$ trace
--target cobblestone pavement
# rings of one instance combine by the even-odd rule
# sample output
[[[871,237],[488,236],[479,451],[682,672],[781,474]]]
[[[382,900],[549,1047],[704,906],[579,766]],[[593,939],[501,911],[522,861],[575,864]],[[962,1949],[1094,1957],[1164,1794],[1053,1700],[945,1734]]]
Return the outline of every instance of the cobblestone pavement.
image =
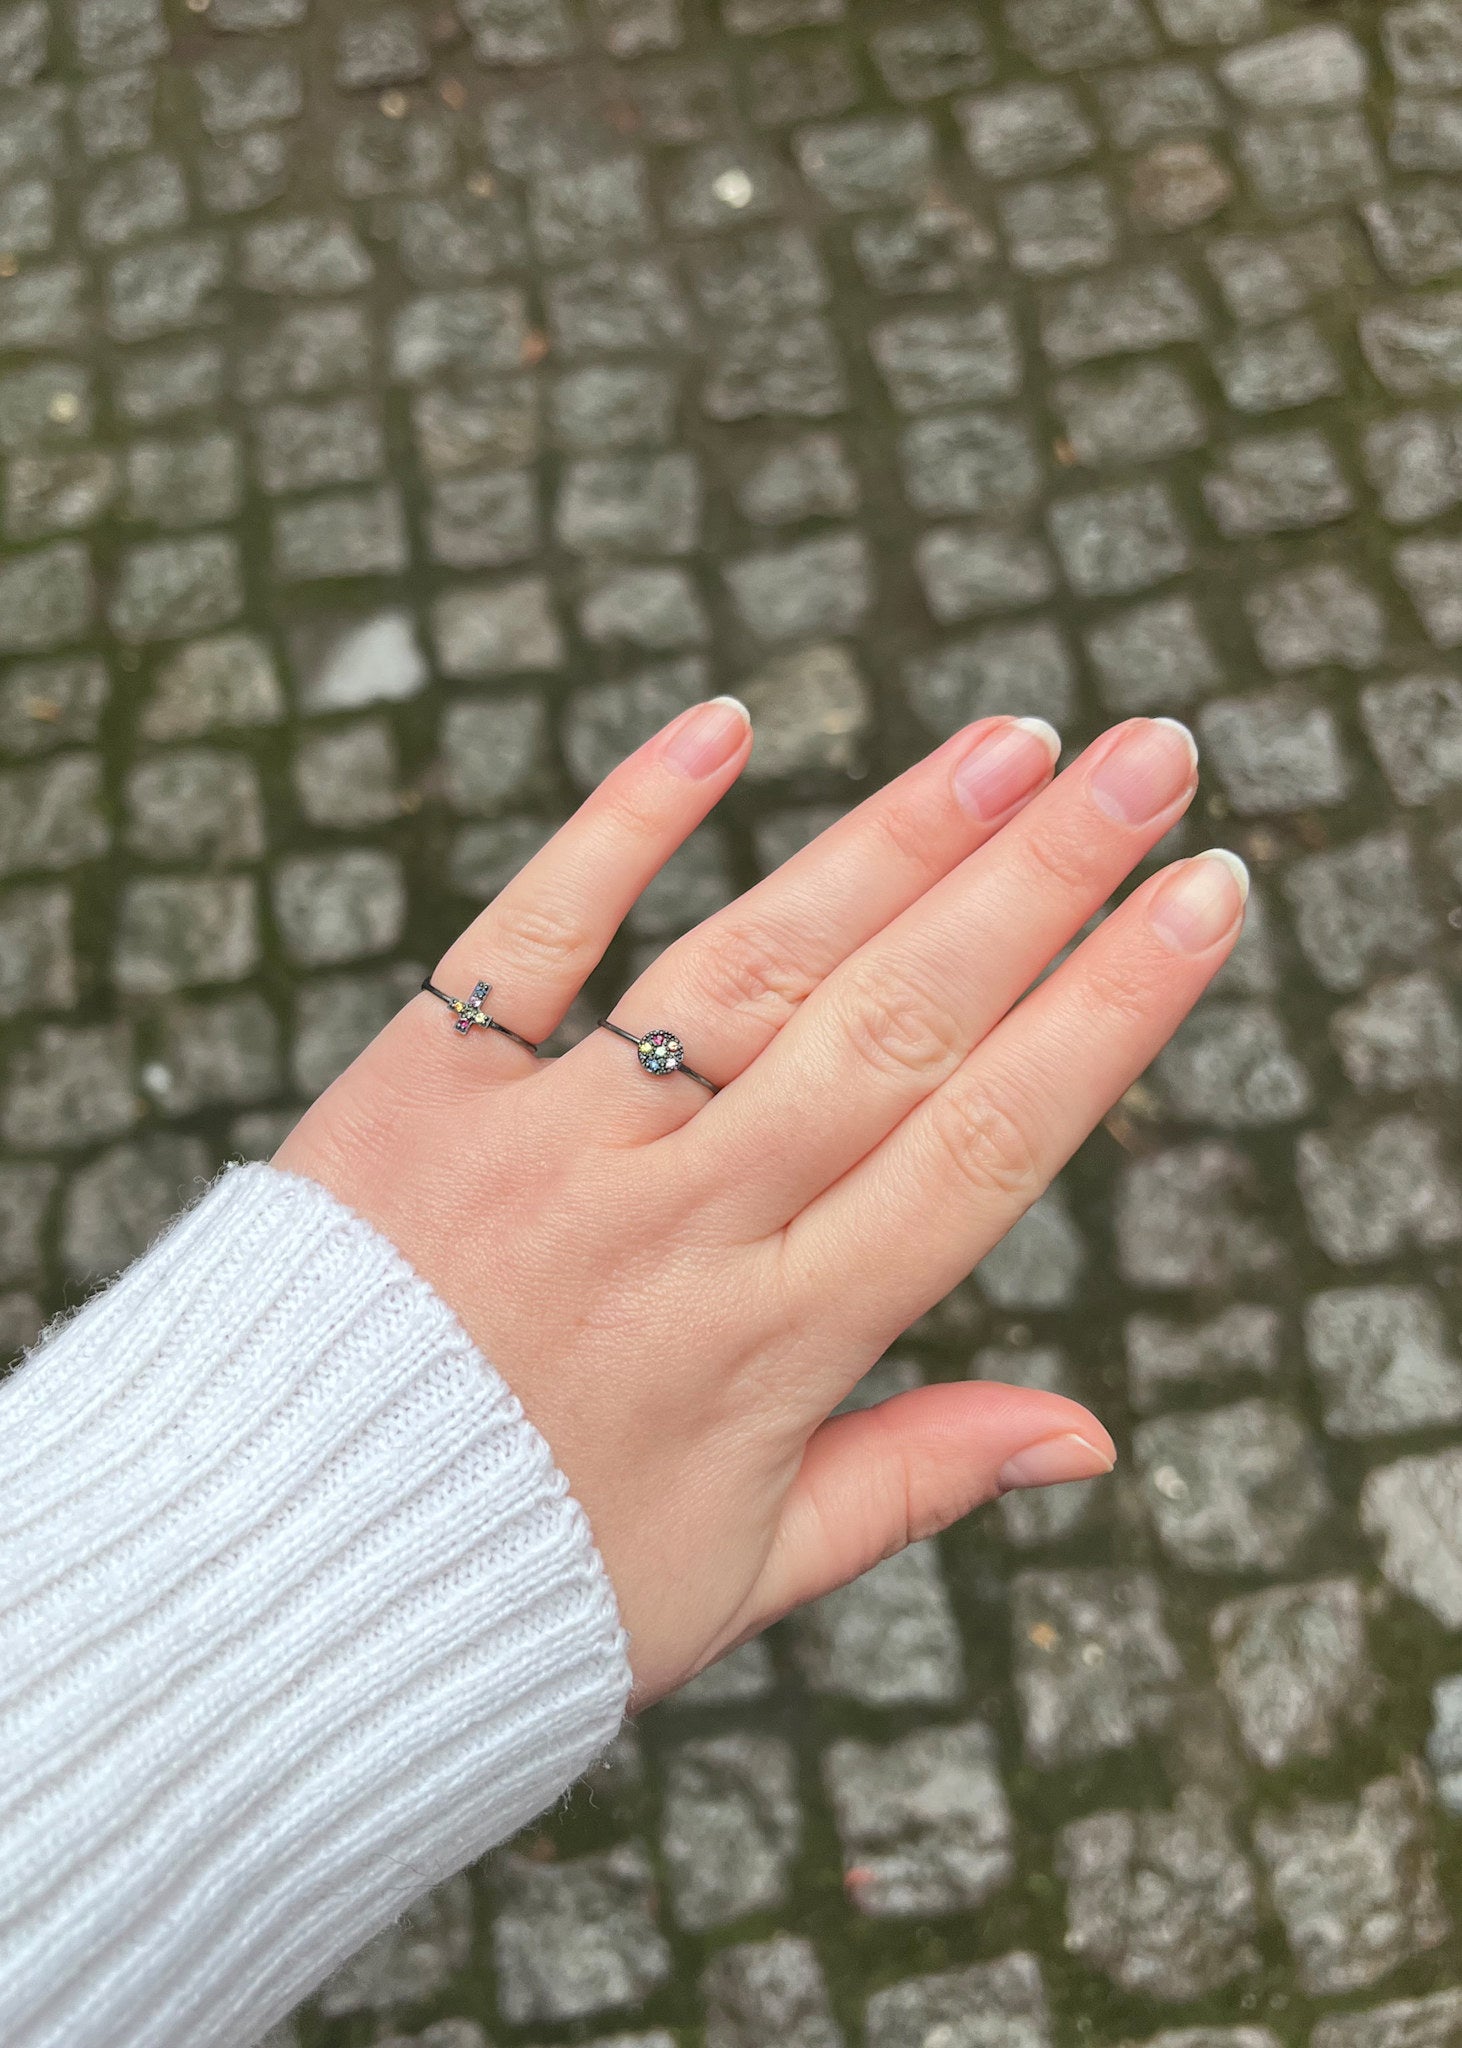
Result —
[[[673,708],[720,687],[747,695],[761,731],[747,785],[638,909],[604,989],[931,740],[994,708],[1045,713],[1076,743],[1113,716],[1150,709],[1192,718],[1205,745],[1205,794],[1183,846],[1227,838],[1256,869],[1253,922],[1223,985],[1038,1209],[880,1368],[867,1393],[972,1372],[1075,1390],[1122,1434],[1117,1479],[1009,1501],[832,1598],[648,1718],[566,1812],[366,1950],[279,2038],[306,2048],[417,2047],[780,2048],[1456,2048],[1462,2041],[1462,1191],[1451,1131],[1462,1058],[1453,945],[1462,881],[1462,0],[983,0],[461,0],[450,8],[253,0],[3,0],[0,96],[0,1350],[128,1258],[223,1155],[263,1153],[586,785]]]

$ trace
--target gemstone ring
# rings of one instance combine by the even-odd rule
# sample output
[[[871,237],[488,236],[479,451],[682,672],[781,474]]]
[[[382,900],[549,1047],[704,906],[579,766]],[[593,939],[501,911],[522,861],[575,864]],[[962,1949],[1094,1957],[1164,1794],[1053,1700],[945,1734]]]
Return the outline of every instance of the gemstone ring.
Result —
[[[712,1093],[718,1092],[718,1085],[685,1064],[685,1050],[683,1042],[677,1035],[665,1028],[657,1028],[639,1035],[624,1029],[607,1019],[600,1019],[599,1026],[631,1044],[643,1069],[652,1076],[680,1073],[695,1081]]]
[[[536,1055],[539,1047],[488,1014],[482,1006],[491,986],[487,981],[478,980],[468,998],[453,997],[436,987],[428,977],[421,983],[421,990],[437,998],[454,1013],[454,1030],[468,1036],[474,1026],[498,1032]]]

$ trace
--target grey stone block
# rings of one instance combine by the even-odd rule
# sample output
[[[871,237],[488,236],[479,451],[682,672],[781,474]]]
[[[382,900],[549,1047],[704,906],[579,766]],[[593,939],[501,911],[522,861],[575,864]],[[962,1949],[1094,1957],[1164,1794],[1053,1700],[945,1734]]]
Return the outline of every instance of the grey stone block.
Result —
[[[772,1940],[724,1948],[713,1959],[702,1976],[702,1992],[706,2014],[706,2048],[758,2048],[769,2040],[790,2048],[844,2048],[844,2035],[833,2017],[824,1976],[810,1942],[781,1934]]]
[[[1088,372],[1060,379],[1051,392],[1061,414],[1072,452],[1080,463],[1094,467],[1158,459],[1201,446],[1207,437],[1207,423],[1190,383],[1181,371],[1165,361],[1144,361],[1111,370]]]
[[[1110,355],[1142,352],[1201,337],[1206,322],[1203,307],[1192,287],[1179,271],[1167,265],[1147,263],[1107,271],[1099,276],[1076,278],[1046,285],[1041,300],[1041,337],[1046,352],[1058,366],[1074,365]]]
[[[1405,540],[1394,550],[1394,570],[1414,603],[1430,640],[1445,650],[1462,644],[1462,542],[1441,536]]]
[[[1219,1606],[1209,1620],[1220,1682],[1249,1755],[1269,1770],[1306,1758],[1331,1756],[1347,1735],[1370,1724],[1381,1686],[1367,1647],[1362,1589],[1354,1578],[1335,1578],[1273,1588]]]
[[[0,773],[0,876],[35,871],[59,871],[98,857],[108,848],[110,834],[101,807],[101,775],[99,759],[88,753],[65,753],[43,763]]]
[[[143,711],[142,736],[155,742],[194,738],[219,728],[249,728],[274,725],[284,716],[284,696],[272,655],[262,641],[244,632],[230,632],[191,642],[168,656],[158,667],[152,694]]]
[[[1147,481],[1058,500],[1048,514],[1053,541],[1070,585],[1079,596],[1111,596],[1130,594],[1179,574],[1190,562],[1189,544],[1172,499],[1161,482]]]
[[[1110,612],[1087,631],[1086,642],[1105,706],[1116,713],[1169,712],[1216,688],[1222,679],[1217,661],[1191,599],[1183,594],[1153,599]]]
[[[278,863],[272,890],[274,914],[290,959],[307,965],[334,965],[379,953],[393,946],[402,934],[406,912],[405,884],[398,857],[376,849],[354,848],[338,853],[293,855]]]
[[[1039,716],[1059,726],[1074,710],[1076,691],[1075,667],[1057,628],[1045,621],[988,627],[909,663],[904,674],[911,704],[931,730],[945,738],[977,718],[999,714]]]
[[[1024,1571],[1013,1580],[1011,1610],[1015,1681],[1027,1757],[1040,1768],[1059,1767],[1123,1749],[1166,1726],[1184,1673],[1182,1659],[1163,1621],[1159,1584],[1150,1573],[1090,1567],[1082,1570]]]
[[[1376,834],[1342,847],[1297,859],[1285,872],[1282,884],[1291,906],[1300,942],[1316,975],[1329,988],[1346,992],[1360,987],[1377,969],[1414,963],[1426,949],[1435,932],[1434,922],[1422,899],[1408,840],[1398,831]]]
[[[1018,84],[956,105],[967,148],[978,170],[994,180],[1061,170],[1091,154],[1097,146],[1097,136],[1071,89],[1056,84]]]
[[[1374,1286],[1329,1290],[1313,1296],[1304,1307],[1307,1352],[1320,1387],[1326,1430],[1343,1437],[1367,1438],[1462,1421],[1462,1369],[1438,1302],[1428,1291],[1417,1287]]]
[[[867,2005],[867,2048],[1051,2048],[1052,2036],[1049,2010],[1038,1962],[1032,1954],[1014,1953],[992,1962],[905,1979],[873,1994]]]
[[[171,1002],[159,1013],[157,1057],[143,1068],[141,1079],[148,1096],[168,1115],[183,1115],[218,1105],[238,1107],[268,1099],[282,1091],[284,1079],[281,1035],[275,1014],[258,994],[248,993],[202,1002]]]
[[[1412,412],[1376,422],[1364,431],[1362,446],[1366,469],[1377,492],[1385,518],[1395,523],[1409,524],[1445,513],[1462,501],[1462,413]]]
[[[1049,276],[1096,269],[1110,261],[1118,248],[1119,224],[1107,181],[1092,173],[1078,173],[1063,178],[1031,181],[1010,187],[999,197],[998,214],[1006,247],[1013,265],[1030,276]]]
[[[1264,1305],[1239,1303],[1226,1308],[1207,1321],[1189,1326],[1146,1315],[1132,1315],[1125,1324],[1129,1395],[1135,1408],[1144,1413],[1164,1404],[1167,1394],[1250,1375],[1268,1382],[1277,1374],[1280,1362],[1282,1325],[1278,1312]]]
[[[1290,1411],[1260,1397],[1206,1412],[1158,1417],[1139,1425],[1133,1436],[1146,1504],[1161,1543],[1175,1563],[1198,1572],[1279,1572],[1292,1567],[1332,1509],[1312,1435]]]
[[[0,1137],[20,1151],[70,1150],[122,1135],[135,1125],[142,1108],[133,1080],[133,1034],[128,1022],[43,1028],[11,1054],[0,1110]]]
[[[0,1274],[7,1282],[33,1276],[41,1266],[42,1236],[59,1176],[56,1167],[39,1163],[0,1163]]]
[[[699,1930],[725,1925],[747,1915],[786,1904],[790,1867],[801,1836],[801,1809],[796,1795],[794,1754],[785,1742],[765,1734],[734,1733],[677,1745],[666,1758],[661,1841],[676,1919],[683,1928]]]
[[[1447,1990],[1428,1997],[1400,2000],[1349,2015],[1331,2015],[1318,2022],[1311,2038],[1311,2048],[1452,2048],[1458,2026],[1462,2026],[1462,1991]]]
[[[1252,1870],[1235,1841],[1223,1809],[1206,1793],[1194,1788],[1181,1793],[1172,1811],[1098,1812],[1064,1826],[1058,1838],[1057,1867],[1067,1886],[1066,1950],[1103,1971],[1124,1990],[1168,2002],[1192,2001],[1259,1969],[1257,1891]]]
[[[670,1975],[670,1951],[653,1918],[652,1870],[643,1848],[634,1841],[606,1852],[555,1865],[504,1852],[494,1865],[499,1904],[492,1929],[500,2011],[508,2024],[557,2023],[637,2003]]]
[[[402,807],[398,752],[393,731],[384,720],[367,719],[304,736],[294,755],[293,774],[302,812],[312,825],[348,829],[376,824],[398,815]]]
[[[962,1647],[933,1545],[920,1542],[881,1563],[855,1582],[823,1596],[796,1616],[793,1625],[794,1650],[806,1682],[814,1692],[862,1701],[868,1705],[949,1704],[960,1697],[964,1684]]]
[[[1050,553],[1041,539],[1017,530],[970,525],[939,527],[926,532],[915,546],[915,563],[931,614],[942,624],[995,612],[1022,609],[1053,595],[1057,577]]]
[[[848,213],[915,202],[922,194],[934,167],[934,134],[927,120],[918,114],[865,116],[801,130],[794,141],[797,161],[804,178],[822,200],[839,212]]]
[[[1205,761],[1211,763],[1229,806],[1241,816],[1292,812],[1307,806],[1331,807],[1346,801],[1353,781],[1333,712],[1319,700],[1289,689],[1244,698],[1217,699],[1203,706],[1197,724]]]
[[[1255,1128],[1290,1122],[1306,1113],[1313,1099],[1309,1073],[1293,1053],[1278,1015],[1268,1003],[1214,1000],[1203,1002],[1181,1025],[1157,1061],[1157,1077],[1173,1114],[1189,1121],[1211,1123],[1226,1129]]]
[[[1354,36],[1339,24],[1315,23],[1231,52],[1220,59],[1216,70],[1224,86],[1241,102],[1256,109],[1322,108],[1349,105],[1364,97],[1369,72],[1365,52]]]
[[[260,953],[255,885],[247,876],[136,879],[126,885],[122,895],[112,962],[113,980],[126,995],[159,995],[214,982],[236,982],[248,976],[258,964]]]
[[[1369,669],[1380,659],[1386,643],[1387,625],[1384,608],[1373,589],[1340,564],[1320,563],[1275,577],[1247,592],[1244,602],[1261,655],[1268,667],[1281,675],[1336,664],[1355,670]]]
[[[1331,1995],[1365,1988],[1411,1957],[1447,1941],[1453,1926],[1439,1891],[1420,1785],[1414,1770],[1364,1786],[1356,1803],[1301,1801],[1289,1812],[1260,1815],[1253,1836],[1305,1990],[1314,1995]]]
[[[1407,1248],[1434,1249],[1462,1241],[1462,1186],[1441,1148],[1441,1133],[1417,1117],[1399,1114],[1353,1130],[1303,1133],[1296,1149],[1296,1174],[1310,1229],[1322,1249],[1339,1264],[1362,1264],[1389,1257]]]
[[[182,748],[139,760],[129,771],[125,783],[127,843],[150,859],[213,866],[257,859],[265,850],[264,816],[257,776],[252,763],[242,755],[204,748]]]
[[[817,431],[785,436],[752,451],[735,487],[737,506],[743,517],[758,525],[784,525],[820,516],[847,517],[859,508],[860,486],[843,441],[835,434]]]
[[[562,640],[552,612],[548,582],[540,577],[526,577],[507,582],[459,586],[444,593],[432,605],[432,626],[442,671],[451,678],[473,680],[516,673],[540,673],[558,668],[563,656]]]
[[[1040,463],[1028,427],[1019,416],[989,409],[969,409],[922,418],[904,429],[898,442],[906,492],[915,509],[927,514],[976,514],[999,517],[1022,511],[1037,496],[1041,479]]]
[[[523,794],[541,763],[546,729],[545,707],[539,698],[530,694],[479,699],[459,699],[446,705],[440,725],[441,780],[448,801],[455,810],[469,814],[490,814]]]
[[[69,891],[58,887],[29,887],[0,892],[0,1018],[14,1016],[28,1010],[66,1009],[76,1002],[77,984]]]
[[[296,1088],[307,1100],[322,1092],[387,1024],[393,1014],[417,993],[422,971],[419,963],[405,963],[373,971],[330,975],[296,984],[291,1073]]]
[[[747,633],[760,640],[773,642],[852,633],[860,625],[872,602],[871,567],[864,538],[858,532],[842,532],[730,560],[723,571],[737,612]]]
[[[25,653],[64,645],[82,638],[93,620],[95,599],[89,557],[85,547],[73,542],[60,542],[13,555],[0,564],[0,653]]]
[[[1365,1092],[1398,1092],[1436,1083],[1454,1083],[1462,1079],[1462,1027],[1449,993],[1438,978],[1424,971],[1376,983],[1354,1004],[1335,1010],[1330,1021],[1331,1034],[1351,1085]]]
[[[189,638],[230,623],[243,608],[242,569],[236,541],[227,534],[208,534],[190,538],[139,543],[124,550],[108,606],[109,623],[120,639],[133,644]]]
[[[858,1910],[873,1917],[906,1918],[957,1912],[976,1907],[1013,1877],[1012,1821],[998,1770],[995,1740],[982,1722],[919,1730],[885,1747],[852,1741],[834,1742],[825,1753],[824,1770],[844,1855],[845,1883]]]
[[[1015,396],[1022,380],[1022,364],[1010,307],[997,300],[968,310],[910,311],[880,323],[870,335],[870,347],[896,406],[902,411],[917,412]]]
[[[1462,1628],[1462,1447],[1404,1459],[1370,1470],[1362,1486],[1360,1504],[1362,1526],[1381,1546],[1381,1572],[1395,1589],[1425,1607],[1450,1629]]]
[[[1271,1270],[1284,1258],[1281,1240],[1258,1204],[1255,1169],[1245,1155],[1217,1141],[1158,1152],[1124,1166],[1118,1185],[1115,1222],[1120,1269],[1130,1285],[1160,1289],[1230,1285],[1247,1275]]]
[[[757,739],[745,774],[754,782],[814,771],[853,772],[859,767],[871,718],[871,697],[863,674],[842,647],[818,642],[771,657],[738,683],[736,691],[751,711]]]
[[[76,1172],[64,1194],[60,1234],[61,1261],[70,1280],[92,1284],[121,1271],[143,1252],[182,1208],[203,1191],[211,1164],[208,1148],[197,1138],[157,1132],[117,1146]]]

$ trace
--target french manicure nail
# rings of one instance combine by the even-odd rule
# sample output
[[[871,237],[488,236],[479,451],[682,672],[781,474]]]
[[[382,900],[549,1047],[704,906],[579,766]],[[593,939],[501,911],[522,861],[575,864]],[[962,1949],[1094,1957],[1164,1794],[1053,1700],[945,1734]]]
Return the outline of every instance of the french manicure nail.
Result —
[[[691,709],[671,728],[664,747],[663,757],[668,766],[692,779],[703,779],[720,767],[741,747],[751,717],[745,705],[732,696],[719,696]]]
[[[1159,816],[1193,785],[1198,759],[1196,744],[1187,727],[1169,717],[1135,721],[1123,730],[1092,772],[1090,787],[1094,801],[1107,816],[1119,822],[1140,826]]]
[[[1228,849],[1212,848],[1170,870],[1154,895],[1149,916],[1154,931],[1175,953],[1199,953],[1226,935],[1238,919],[1249,892],[1249,877],[1244,862]]]
[[[1000,1469],[997,1481],[1000,1492],[1064,1483],[1102,1475],[1113,1469],[1114,1460],[1107,1452],[1074,1432],[1039,1441],[1012,1455]]]
[[[1046,721],[1034,717],[1009,720],[979,734],[955,770],[953,781],[957,800],[967,812],[987,823],[998,818],[1041,783],[1050,772],[1060,752],[1060,737]]]

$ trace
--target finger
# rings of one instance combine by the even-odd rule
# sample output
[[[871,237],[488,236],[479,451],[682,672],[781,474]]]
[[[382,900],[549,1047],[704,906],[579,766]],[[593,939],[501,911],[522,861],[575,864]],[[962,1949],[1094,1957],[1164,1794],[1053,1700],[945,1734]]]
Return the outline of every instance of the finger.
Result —
[[[893,1337],[965,1275],[1044,1190],[1078,1146],[1167,1041],[1228,955],[1240,928],[1249,881],[1241,861],[1223,849],[1170,866],[1132,895],[871,1155],[795,1220],[785,1239],[788,1269],[865,1335]]]
[[[687,1064],[719,1082],[728,1081],[758,1055],[833,967],[997,831],[1049,780],[1060,748],[1059,737],[1044,720],[1001,718],[978,721],[859,806],[746,894],[665,951],[613,1007],[613,1019],[636,1032],[669,1027],[685,1041]],[[651,1136],[674,1128],[704,1107],[705,1094],[683,1078],[627,1091],[613,1085],[633,1053],[600,1032],[560,1062],[604,1108],[616,1102],[627,1126]]]
[[[480,978],[492,984],[489,1008],[516,1032],[536,1043],[547,1037],[563,1017],[643,889],[735,780],[751,749],[748,713],[736,699],[722,696],[686,710],[611,772],[576,812],[449,948],[431,979],[449,994],[466,997]]]
[[[787,1221],[864,1157],[949,1077],[1182,812],[1196,788],[1196,750],[1187,729],[1173,721],[1136,719],[1110,731],[1000,833],[831,974],[773,1046],[696,1124],[697,1144],[742,1227],[769,1230]],[[802,1141],[793,1148],[772,1141],[794,1121]]]
[[[948,1526],[975,1506],[1016,1488],[1092,1477],[1111,1470],[1117,1454],[1108,1432],[1086,1409],[1065,1397],[997,1383],[965,1382],[921,1387],[865,1411],[834,1417],[815,1431],[783,1506],[772,1550],[753,1595],[754,1631],[857,1576],[884,1558]]]

